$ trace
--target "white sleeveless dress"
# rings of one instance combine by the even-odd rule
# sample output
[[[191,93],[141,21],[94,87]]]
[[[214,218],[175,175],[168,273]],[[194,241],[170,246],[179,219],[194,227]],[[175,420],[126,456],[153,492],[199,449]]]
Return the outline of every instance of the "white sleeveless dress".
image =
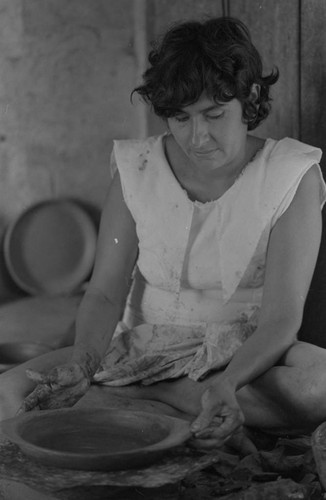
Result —
[[[187,376],[198,381],[211,371],[224,368],[236,351],[255,329],[261,303],[268,241],[271,229],[290,204],[302,178],[309,168],[320,161],[321,150],[288,138],[278,141],[268,138],[263,147],[246,167],[233,185],[217,200],[205,203],[191,201],[176,179],[165,157],[165,134],[142,140],[129,140],[115,141],[112,157],[111,168],[119,170],[125,201],[135,221],[139,244],[139,253],[132,286],[127,301],[124,315],[100,368],[94,378],[95,382],[118,386],[138,382],[149,384],[165,379]],[[326,198],[325,185],[320,171],[320,203],[322,208]]]

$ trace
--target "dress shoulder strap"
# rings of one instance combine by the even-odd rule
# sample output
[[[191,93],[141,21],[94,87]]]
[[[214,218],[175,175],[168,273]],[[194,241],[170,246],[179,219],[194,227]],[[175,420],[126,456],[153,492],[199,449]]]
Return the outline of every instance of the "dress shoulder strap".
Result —
[[[287,138],[280,141],[268,139],[263,149],[247,167],[242,177],[236,195],[230,204],[223,207],[223,218],[224,224],[220,246],[222,278],[224,296],[224,300],[228,301],[238,286],[250,262],[254,255],[263,234],[270,231],[279,218],[289,206],[304,174],[314,165],[320,161],[321,151],[317,148],[303,144],[295,140]],[[320,202],[322,207],[326,199],[325,183],[319,167],[320,177]]]

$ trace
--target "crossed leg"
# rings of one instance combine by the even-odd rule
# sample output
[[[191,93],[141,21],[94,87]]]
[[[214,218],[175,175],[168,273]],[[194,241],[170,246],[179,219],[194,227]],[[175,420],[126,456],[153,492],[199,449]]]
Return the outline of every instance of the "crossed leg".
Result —
[[[267,371],[253,382],[240,389],[237,394],[237,399],[245,417],[245,425],[265,429],[298,433],[312,430],[326,418],[326,350],[308,343],[296,342],[285,354],[277,365]],[[148,387],[148,396],[170,404],[187,413],[197,415],[200,410],[201,397],[205,389],[219,377],[219,373],[215,373],[201,382],[194,382],[187,378],[179,379],[173,382],[164,382]]]
[[[290,433],[294,433],[311,431],[326,418],[326,349],[298,341],[287,351],[278,364],[267,371],[253,382],[240,389],[237,394],[237,399],[245,417],[245,426]],[[130,398],[137,397],[163,402],[189,415],[197,416],[200,411],[202,394],[221,374],[215,373],[200,382],[193,381],[186,377],[175,380],[164,381],[146,387],[132,386],[116,388],[107,387],[105,390],[115,395],[124,394]]]
[[[273,430],[300,432],[312,430],[321,422],[326,419],[326,350],[313,345],[297,341],[286,353],[278,365],[273,367],[253,382],[239,390],[237,394],[238,401],[245,417],[245,425]],[[175,380],[157,383],[150,386],[143,386],[135,385],[117,388],[109,387],[103,387],[103,393],[109,401],[110,394],[115,396],[146,400],[156,401],[169,406],[188,415],[198,415],[201,407],[201,397],[206,388],[213,383],[215,378],[219,377],[219,373],[215,373],[200,382],[195,382],[186,377]],[[46,371],[53,367],[63,363],[70,358],[71,348],[64,348],[39,357],[0,375],[0,419],[9,418],[15,415],[24,397],[33,389],[34,385],[25,375],[26,368],[42,371]]]

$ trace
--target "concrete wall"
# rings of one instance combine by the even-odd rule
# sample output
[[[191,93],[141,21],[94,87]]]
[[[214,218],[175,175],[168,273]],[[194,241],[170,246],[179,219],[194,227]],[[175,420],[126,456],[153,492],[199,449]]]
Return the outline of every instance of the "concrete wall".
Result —
[[[0,0],[0,237],[8,224],[28,206],[40,200],[65,196],[80,198],[101,208],[109,182],[108,162],[113,138],[142,137],[146,132],[146,118],[143,105],[130,105],[129,94],[138,81],[143,68],[146,49],[144,45],[144,1],[138,0]],[[0,254],[0,300],[7,295],[10,284]]]

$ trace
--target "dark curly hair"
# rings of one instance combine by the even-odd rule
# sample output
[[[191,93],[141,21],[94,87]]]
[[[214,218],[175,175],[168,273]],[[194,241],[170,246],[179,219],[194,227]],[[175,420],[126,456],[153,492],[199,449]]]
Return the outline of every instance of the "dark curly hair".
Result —
[[[270,103],[269,88],[278,80],[279,74],[277,67],[269,75],[263,76],[262,60],[251,40],[250,34],[246,26],[239,20],[229,17],[221,17],[206,20],[202,22],[194,21],[184,22],[173,25],[161,39],[154,43],[148,58],[150,66],[143,75],[143,84],[135,88],[132,93],[136,92],[149,104],[157,115],[165,119],[175,116],[181,109],[197,101],[204,92],[216,102],[227,102],[235,98],[241,102],[243,111],[243,119],[248,125],[249,130],[256,128],[260,122],[268,116],[271,107]],[[251,96],[251,89],[253,84],[258,84],[261,89],[257,100],[253,102]]]

